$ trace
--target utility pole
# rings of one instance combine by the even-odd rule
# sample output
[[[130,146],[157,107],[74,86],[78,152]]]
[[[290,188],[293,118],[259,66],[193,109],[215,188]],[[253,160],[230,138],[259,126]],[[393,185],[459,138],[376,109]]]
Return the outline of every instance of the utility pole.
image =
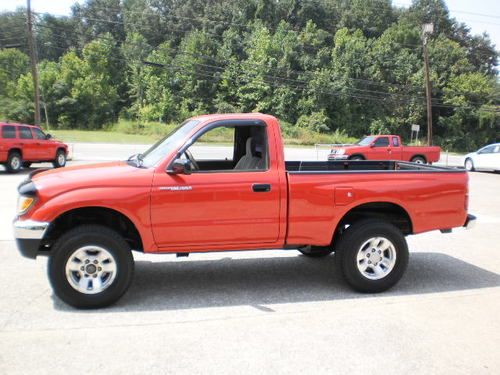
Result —
[[[425,72],[426,95],[427,115],[427,143],[430,147],[432,144],[432,101],[431,103],[432,95],[432,88],[430,78],[430,74],[428,50],[427,46],[428,42],[428,38],[433,32],[434,27],[432,23],[424,24],[422,29],[423,39],[424,68]]]
[[[32,16],[31,7],[31,0],[27,0],[27,22],[28,40],[28,44],[30,53],[31,63],[31,67],[34,89],[34,104],[35,110],[34,117],[36,126],[40,126],[40,103],[39,84],[37,66],[37,61],[35,45],[33,34]]]

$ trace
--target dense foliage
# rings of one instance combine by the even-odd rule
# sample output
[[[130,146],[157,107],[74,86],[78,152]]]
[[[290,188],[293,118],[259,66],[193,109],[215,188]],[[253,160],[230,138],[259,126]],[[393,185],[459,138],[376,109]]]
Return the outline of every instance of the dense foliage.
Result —
[[[429,42],[435,143],[456,149],[470,149],[497,140],[500,132],[499,91],[496,66],[498,54],[487,35],[473,36],[466,25],[451,19],[443,0],[415,0],[409,9],[397,8],[388,0],[89,0],[83,4],[75,4],[70,17],[36,14],[35,21],[42,101],[42,118],[61,128],[98,129],[121,118],[142,122],[152,121],[175,122],[200,113],[258,111],[276,115],[281,119],[289,136],[304,129],[320,133],[341,132],[357,137],[367,133],[390,132],[409,138],[411,124],[420,124],[425,130],[426,119],[421,30],[422,23],[433,22],[436,29]],[[24,9],[0,15],[0,64],[0,117],[27,122],[33,122],[32,83],[27,52]]]

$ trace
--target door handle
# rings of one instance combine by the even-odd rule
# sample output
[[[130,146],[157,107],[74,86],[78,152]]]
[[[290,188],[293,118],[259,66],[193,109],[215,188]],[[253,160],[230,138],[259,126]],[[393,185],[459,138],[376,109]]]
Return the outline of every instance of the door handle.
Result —
[[[269,184],[253,184],[252,187],[253,191],[256,192],[267,192],[271,191],[271,185]]]

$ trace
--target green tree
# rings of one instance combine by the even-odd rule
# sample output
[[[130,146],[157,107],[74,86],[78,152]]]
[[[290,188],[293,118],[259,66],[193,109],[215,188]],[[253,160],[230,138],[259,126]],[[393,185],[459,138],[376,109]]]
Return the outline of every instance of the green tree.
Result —
[[[151,52],[152,48],[141,34],[133,33],[127,36],[126,41],[122,44],[121,49],[127,68],[127,76],[128,92],[129,99],[132,105],[129,109],[130,113],[137,118],[139,116],[145,100],[144,94],[145,88],[145,67],[143,62]]]

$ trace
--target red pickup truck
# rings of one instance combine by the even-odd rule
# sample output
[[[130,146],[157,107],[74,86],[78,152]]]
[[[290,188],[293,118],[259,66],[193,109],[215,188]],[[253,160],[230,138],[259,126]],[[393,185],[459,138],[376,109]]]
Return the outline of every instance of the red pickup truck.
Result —
[[[18,215],[13,224],[19,251],[25,256],[49,255],[48,275],[55,294],[68,304],[82,308],[101,307],[111,304],[123,295],[131,283],[134,268],[132,250],[148,253],[187,255],[191,252],[281,249],[297,249],[307,257],[322,257],[334,252],[340,270],[351,287],[362,292],[381,292],[395,285],[405,271],[409,257],[405,236],[435,230],[448,232],[455,227],[470,227],[476,219],[467,213],[468,199],[468,176],[466,170],[441,168],[396,161],[285,161],[282,139],[277,119],[267,114],[245,114],[206,115],[189,119],[143,154],[134,155],[126,161],[70,167],[60,170],[35,171],[19,187]],[[231,147],[199,147],[210,132],[227,133],[234,140]]]
[[[439,161],[441,149],[436,146],[403,146],[400,137],[396,135],[372,135],[364,138],[355,144],[339,147],[333,147],[327,160],[394,160],[409,161],[421,164],[431,163]]]
[[[4,165],[8,172],[13,173],[20,171],[22,167],[28,168],[32,163],[39,162],[51,162],[55,168],[65,167],[68,150],[68,146],[62,142],[52,139],[51,134],[46,134],[38,127],[24,124],[4,123],[0,123],[0,164]]]

